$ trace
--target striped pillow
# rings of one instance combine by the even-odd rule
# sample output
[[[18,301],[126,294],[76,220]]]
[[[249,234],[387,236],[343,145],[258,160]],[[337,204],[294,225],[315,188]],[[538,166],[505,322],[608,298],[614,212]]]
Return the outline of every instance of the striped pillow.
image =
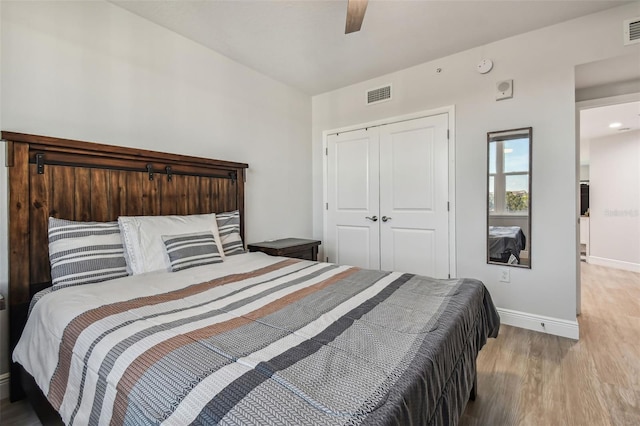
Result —
[[[181,270],[204,265],[219,263],[223,261],[221,254],[219,253],[215,238],[212,232],[203,232],[192,234],[184,234],[169,236],[163,235],[162,237],[171,265],[171,271],[175,272]]]
[[[224,252],[226,256],[244,253],[245,251],[240,232],[240,219],[239,212],[237,209],[236,211],[216,214],[216,219],[220,237]]]
[[[49,254],[52,282],[54,290],[70,286],[94,283],[127,276],[126,264],[119,226],[117,222],[79,222],[54,218],[50,217],[48,226]]]

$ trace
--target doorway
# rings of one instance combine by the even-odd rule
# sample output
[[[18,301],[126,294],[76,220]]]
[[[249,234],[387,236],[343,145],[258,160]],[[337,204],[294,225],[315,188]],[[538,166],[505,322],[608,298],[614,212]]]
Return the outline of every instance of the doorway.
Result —
[[[577,66],[575,70],[576,101],[576,208],[578,225],[576,257],[577,280],[576,289],[577,314],[581,313],[581,260],[592,263],[640,271],[640,259],[620,262],[610,258],[618,256],[602,245],[605,240],[616,232],[617,225],[632,219],[628,214],[635,215],[635,209],[627,206],[634,197],[625,200],[623,193],[628,184],[619,185],[597,177],[603,174],[597,171],[603,167],[593,165],[592,156],[597,155],[600,148],[607,147],[601,143],[609,137],[623,137],[624,132],[634,131],[633,125],[620,124],[620,129],[608,126],[617,122],[610,117],[599,123],[599,116],[610,108],[614,109],[623,104],[640,101],[640,51],[634,53]],[[621,173],[629,173],[629,167],[614,166],[606,172],[612,176]],[[599,131],[610,132],[590,138],[588,125],[599,126]],[[602,200],[598,193],[610,196],[623,195],[616,200],[609,200],[606,206],[602,205]],[[582,195],[587,192],[589,202],[588,211]],[[595,140],[596,151],[591,149],[591,138]],[[613,228],[603,224],[607,222],[615,222]],[[633,226],[640,227],[637,217]],[[640,111],[636,111],[634,118],[638,119]],[[631,235],[623,233],[623,239]],[[632,252],[622,254],[626,258]],[[625,165],[628,159],[623,156]]]
[[[640,272],[640,178],[640,100],[633,101],[631,96],[622,98],[601,100],[587,104],[582,104],[580,112],[580,150],[581,154],[580,177],[580,232],[581,260],[603,266]]]
[[[332,132],[325,132],[325,254],[328,261],[371,269],[395,270],[443,278],[453,275],[451,265],[455,260],[452,251],[453,222],[451,197],[452,189],[450,164],[452,148],[450,126],[451,118],[448,112],[414,118],[409,117]]]

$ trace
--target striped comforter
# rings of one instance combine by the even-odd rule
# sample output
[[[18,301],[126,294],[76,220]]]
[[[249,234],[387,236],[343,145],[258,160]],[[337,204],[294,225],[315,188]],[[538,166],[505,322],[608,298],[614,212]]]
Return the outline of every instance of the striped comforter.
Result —
[[[164,425],[308,425],[413,424],[455,424],[464,409],[475,374],[475,357],[489,336],[496,337],[500,321],[485,286],[474,280],[437,280],[408,274],[383,272],[251,253],[227,258],[224,264],[205,266],[175,273],[149,274],[54,291],[42,297],[34,307],[13,358],[28,370],[66,424]]]

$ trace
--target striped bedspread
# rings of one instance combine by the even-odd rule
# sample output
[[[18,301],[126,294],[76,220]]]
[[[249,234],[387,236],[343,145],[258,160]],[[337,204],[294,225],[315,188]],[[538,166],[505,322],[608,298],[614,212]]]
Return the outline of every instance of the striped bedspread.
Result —
[[[66,288],[46,294],[35,304],[14,357],[34,378],[65,423],[83,425],[188,425],[276,425],[455,424],[464,409],[475,375],[475,357],[488,337],[498,335],[499,319],[486,288],[477,280],[437,280],[408,274],[383,272],[251,253],[232,257],[222,264],[210,265],[174,273],[149,274],[90,285]]]

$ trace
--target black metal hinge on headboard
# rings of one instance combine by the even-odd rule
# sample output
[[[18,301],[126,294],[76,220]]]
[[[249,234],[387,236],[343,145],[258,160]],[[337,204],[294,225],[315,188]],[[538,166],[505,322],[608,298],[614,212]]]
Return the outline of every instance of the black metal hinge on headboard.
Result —
[[[36,163],[37,169],[37,174],[44,174],[44,163],[45,165],[44,153],[36,153],[35,156]]]
[[[168,181],[172,181],[172,170],[171,166],[166,166],[165,169],[167,176]]]
[[[154,175],[153,168],[152,164],[148,164],[146,165],[146,169],[147,171],[149,176],[149,180],[152,181],[154,180]]]
[[[231,180],[233,185],[234,184],[235,184],[237,180],[237,172],[235,171],[230,171],[229,173],[229,177]]]

